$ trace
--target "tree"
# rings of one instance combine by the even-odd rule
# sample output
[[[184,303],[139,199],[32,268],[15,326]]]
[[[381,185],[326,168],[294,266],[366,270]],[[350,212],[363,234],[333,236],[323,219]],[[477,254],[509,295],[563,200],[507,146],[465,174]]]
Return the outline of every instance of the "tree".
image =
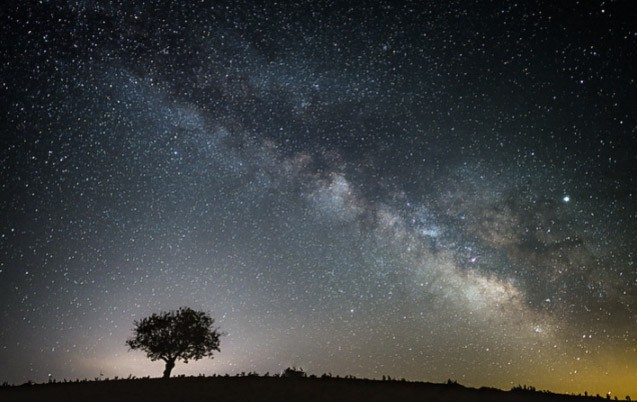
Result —
[[[131,350],[139,349],[145,352],[152,361],[161,360],[165,361],[165,369],[163,373],[163,378],[169,378],[177,360],[183,360],[185,364],[190,360],[198,360],[204,357],[213,358],[213,351],[219,351],[220,337],[222,333],[218,332],[218,328],[213,328],[214,320],[207,313],[193,310],[187,307],[182,307],[177,310],[158,313],[154,313],[150,316],[134,322],[134,336],[126,341]]]

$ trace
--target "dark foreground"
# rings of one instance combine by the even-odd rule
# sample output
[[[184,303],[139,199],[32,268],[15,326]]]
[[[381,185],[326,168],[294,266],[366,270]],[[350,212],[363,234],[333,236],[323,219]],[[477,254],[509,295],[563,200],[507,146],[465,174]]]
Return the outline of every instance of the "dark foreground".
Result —
[[[546,402],[559,401],[568,402],[601,401],[602,399],[525,391],[503,391],[492,389],[478,389],[466,388],[458,385],[327,378],[224,377],[188,377],[190,378],[118,380],[91,382],[44,384],[0,388],[0,401],[27,401],[31,402],[84,401],[96,402],[105,401],[187,401],[191,402],[206,401],[224,402],[229,401],[301,401],[305,402],[322,401],[414,401],[422,402],[431,401],[439,402],[454,401],[487,401],[498,402],[513,401]]]

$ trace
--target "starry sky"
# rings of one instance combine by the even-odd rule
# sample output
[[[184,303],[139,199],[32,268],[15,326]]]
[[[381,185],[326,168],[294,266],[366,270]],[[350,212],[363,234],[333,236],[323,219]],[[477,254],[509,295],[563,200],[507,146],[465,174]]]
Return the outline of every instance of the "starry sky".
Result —
[[[310,372],[442,382],[450,378],[466,385],[506,388],[523,383],[554,391],[637,396],[637,158],[637,13],[631,0],[586,2],[454,0],[420,2],[250,1],[46,1],[6,3],[0,12],[0,128],[0,380],[12,383],[68,378],[161,375],[163,365],[125,347],[135,320],[155,312],[186,306],[210,312],[225,335],[216,359],[177,364],[174,374],[276,372],[293,365]]]

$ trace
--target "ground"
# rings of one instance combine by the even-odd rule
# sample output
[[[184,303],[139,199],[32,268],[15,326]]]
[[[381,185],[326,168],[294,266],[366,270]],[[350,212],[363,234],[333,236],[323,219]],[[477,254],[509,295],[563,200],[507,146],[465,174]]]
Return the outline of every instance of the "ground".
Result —
[[[455,401],[488,401],[499,402],[518,401],[541,402],[562,401],[573,402],[602,400],[598,398],[572,396],[530,391],[502,391],[494,389],[474,389],[455,384],[440,384],[329,378],[284,378],[247,376],[243,377],[191,377],[187,378],[119,380],[28,385],[0,388],[0,401],[27,401],[31,402],[82,401],[100,402],[105,401],[187,401],[191,402],[204,401],[302,401],[306,402],[319,401],[364,401],[368,402],[381,401],[434,401],[438,402]]]

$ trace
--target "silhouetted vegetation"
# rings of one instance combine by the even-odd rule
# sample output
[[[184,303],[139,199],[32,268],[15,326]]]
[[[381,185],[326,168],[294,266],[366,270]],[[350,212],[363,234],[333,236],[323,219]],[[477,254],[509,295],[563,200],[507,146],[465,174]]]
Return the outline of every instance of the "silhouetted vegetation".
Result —
[[[5,382],[0,389],[0,401],[52,402],[74,400],[88,400],[92,402],[125,400],[132,401],[151,401],[155,402],[179,400],[196,401],[300,401],[308,402],[331,401],[437,401],[442,402],[453,401],[466,402],[481,401],[504,402],[583,402],[597,399],[590,396],[559,395],[544,391],[538,391],[532,386],[521,385],[514,387],[508,392],[493,388],[484,387],[477,389],[466,387],[451,379],[442,384],[437,384],[396,380],[384,375],[382,380],[357,379],[351,375],[341,376],[328,373],[320,376],[308,375],[302,368],[290,367],[279,374],[245,372],[235,375],[191,376],[179,375],[169,380],[129,377],[125,378],[97,377],[93,380],[66,380],[61,381],[51,378],[48,383],[38,384],[29,381],[21,386],[8,386]],[[596,395],[601,401],[605,398]],[[625,400],[631,401],[628,395]]]
[[[289,378],[303,378],[307,376],[307,375],[303,369],[301,368],[291,367],[287,367],[282,374],[282,377]]]
[[[134,336],[126,341],[131,350],[139,349],[145,352],[152,361],[162,360],[166,363],[163,378],[169,378],[177,360],[182,360],[186,364],[190,360],[198,360],[204,357],[213,358],[213,351],[220,351],[219,346],[221,333],[213,327],[214,321],[207,313],[190,309],[186,307],[152,315],[135,322]]]
[[[531,386],[523,385],[519,385],[511,388],[511,391],[514,392],[537,392],[535,387]]]
[[[446,383],[448,386],[457,387],[463,387],[463,385],[459,384],[457,381],[457,380],[448,379]]]

